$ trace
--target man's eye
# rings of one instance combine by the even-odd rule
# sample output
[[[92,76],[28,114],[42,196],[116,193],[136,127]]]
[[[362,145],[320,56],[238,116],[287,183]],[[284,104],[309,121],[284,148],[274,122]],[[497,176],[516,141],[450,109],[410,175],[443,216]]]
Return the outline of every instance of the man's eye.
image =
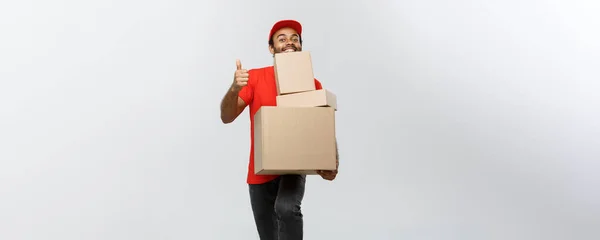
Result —
[[[284,42],[286,40],[284,39],[279,39],[279,42]]]

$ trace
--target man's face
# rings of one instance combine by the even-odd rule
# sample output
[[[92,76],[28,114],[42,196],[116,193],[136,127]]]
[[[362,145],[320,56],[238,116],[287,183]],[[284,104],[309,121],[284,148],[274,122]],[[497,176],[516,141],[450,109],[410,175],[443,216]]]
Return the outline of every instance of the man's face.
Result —
[[[269,49],[272,54],[286,52],[301,51],[302,47],[300,41],[300,37],[294,29],[288,28],[283,28],[274,33],[272,38],[273,42],[273,46],[269,46]]]

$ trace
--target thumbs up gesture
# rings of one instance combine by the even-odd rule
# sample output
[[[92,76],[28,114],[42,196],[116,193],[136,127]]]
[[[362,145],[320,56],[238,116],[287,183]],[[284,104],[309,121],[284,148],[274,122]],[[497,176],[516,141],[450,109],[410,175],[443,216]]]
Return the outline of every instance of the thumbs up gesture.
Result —
[[[242,66],[240,60],[238,60],[240,59],[236,60],[236,68],[237,66],[234,76],[234,80],[232,86],[232,91],[236,92],[240,91],[242,87],[246,86],[248,81],[249,75],[248,70],[244,69],[242,69]]]

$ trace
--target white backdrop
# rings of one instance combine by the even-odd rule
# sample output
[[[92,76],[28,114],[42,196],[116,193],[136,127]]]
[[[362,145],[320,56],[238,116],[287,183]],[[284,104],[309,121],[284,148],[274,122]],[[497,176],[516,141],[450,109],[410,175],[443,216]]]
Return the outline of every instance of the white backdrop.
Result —
[[[317,177],[309,177],[304,205],[306,239],[503,239],[600,239],[600,185],[600,83],[600,4],[593,0],[422,1],[230,1],[148,0],[42,1],[23,0],[0,2],[0,239],[71,240],[258,239],[250,209],[246,181],[249,147],[249,123],[247,110],[233,125],[221,124],[218,105],[233,77],[237,57],[245,68],[265,67],[273,62],[267,47],[268,30],[279,19],[296,19],[304,24],[304,49],[312,52],[315,75],[331,91],[338,95],[337,129],[341,161],[339,179],[329,183]]]

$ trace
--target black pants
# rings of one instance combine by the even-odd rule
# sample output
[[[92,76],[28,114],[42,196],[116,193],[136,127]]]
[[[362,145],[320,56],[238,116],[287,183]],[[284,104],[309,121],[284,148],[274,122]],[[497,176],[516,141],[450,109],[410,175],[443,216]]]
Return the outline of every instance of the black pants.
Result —
[[[262,184],[253,184],[249,185],[250,199],[256,225],[261,240],[299,240],[303,239],[303,216],[301,212],[301,203],[304,195],[306,175],[282,175],[272,181]]]

